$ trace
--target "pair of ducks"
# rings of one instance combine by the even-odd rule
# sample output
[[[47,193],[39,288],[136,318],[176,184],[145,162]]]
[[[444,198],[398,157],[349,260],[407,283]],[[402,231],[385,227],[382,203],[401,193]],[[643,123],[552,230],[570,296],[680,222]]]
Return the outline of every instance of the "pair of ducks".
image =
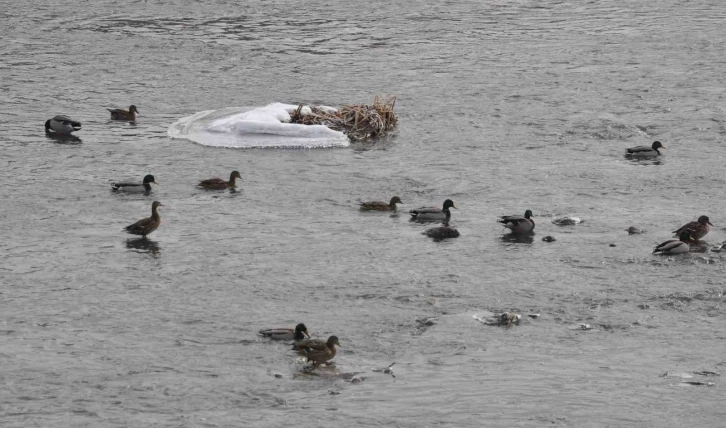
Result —
[[[80,122],[72,119],[70,117],[63,115],[58,115],[45,122],[45,133],[50,134],[52,130],[53,133],[67,135],[75,131],[79,131],[82,127]],[[138,111],[135,105],[131,105],[128,110],[118,109],[107,109],[110,113],[112,121],[113,120],[135,121]]]
[[[695,221],[690,222],[673,232],[680,239],[670,239],[658,245],[653,251],[654,254],[662,254],[669,255],[686,253],[690,251],[690,245],[698,243],[705,235],[709,233],[713,226],[708,216],[702,215]]]
[[[151,184],[157,184],[153,175],[149,174],[143,178],[142,183],[134,182],[116,182],[111,184],[112,190],[134,193],[149,193],[151,190]],[[236,186],[236,179],[241,179],[241,174],[236,170],[231,172],[229,181],[227,181],[220,178],[214,178],[200,181],[197,185],[199,187],[208,190],[217,190],[234,189]]]
[[[327,362],[335,357],[337,352],[336,345],[341,347],[337,336],[330,336],[326,341],[310,338],[309,332],[305,324],[301,323],[294,328],[276,328],[260,330],[259,335],[270,338],[274,340],[294,340],[293,347],[299,354],[304,356],[312,363],[313,367]]]
[[[125,231],[131,234],[142,236],[144,238],[149,234],[155,231],[161,225],[161,219],[158,211],[159,207],[164,206],[158,201],[152,202],[152,213],[151,217],[142,219],[124,228]],[[126,182],[112,183],[112,190],[118,191],[135,192],[143,192],[148,194],[151,190],[151,184],[158,184],[153,175],[149,174],[144,177],[142,183],[134,183]],[[239,171],[233,171],[230,176],[230,180],[226,181],[219,178],[215,178],[201,181],[197,186],[210,190],[221,190],[229,188],[234,188],[236,185],[236,178],[241,178]]]
[[[411,221],[426,222],[433,222],[442,221],[443,226],[426,230],[424,234],[438,241],[439,240],[458,237],[460,235],[457,230],[449,226],[451,215],[450,208],[458,209],[450,198],[445,200],[442,208],[432,207],[423,207],[409,211],[411,217]],[[529,234],[534,230],[535,224],[531,210],[526,210],[524,215],[501,216],[498,221],[504,225],[504,227],[510,229],[513,234]],[[397,203],[402,203],[400,197],[394,196],[389,203],[378,201],[366,202],[360,204],[360,211],[397,211]]]

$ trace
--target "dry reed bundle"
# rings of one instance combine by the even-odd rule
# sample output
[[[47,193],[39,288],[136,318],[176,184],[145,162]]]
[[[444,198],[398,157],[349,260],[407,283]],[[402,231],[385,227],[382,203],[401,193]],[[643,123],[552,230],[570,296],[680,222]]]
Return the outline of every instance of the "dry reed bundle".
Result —
[[[326,109],[315,106],[309,106],[312,112],[308,114],[302,114],[303,105],[301,104],[291,115],[290,123],[310,125],[324,125],[332,129],[344,132],[350,139],[360,141],[383,136],[392,130],[397,124],[397,117],[393,110],[396,102],[396,97],[385,100],[376,95],[372,105],[354,105],[342,107],[336,110]]]

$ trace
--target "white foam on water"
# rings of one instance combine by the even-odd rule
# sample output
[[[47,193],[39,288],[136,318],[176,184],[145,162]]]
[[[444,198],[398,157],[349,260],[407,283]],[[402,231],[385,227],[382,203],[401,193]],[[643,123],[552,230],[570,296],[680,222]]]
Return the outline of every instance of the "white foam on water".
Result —
[[[167,135],[175,139],[186,139],[206,146],[240,148],[314,148],[347,147],[350,143],[345,134],[322,125],[305,125],[289,123],[290,115],[299,106],[280,103],[273,103],[263,107],[230,107],[218,110],[203,111],[180,119],[168,127]],[[310,107],[304,106],[303,113],[310,112]]]

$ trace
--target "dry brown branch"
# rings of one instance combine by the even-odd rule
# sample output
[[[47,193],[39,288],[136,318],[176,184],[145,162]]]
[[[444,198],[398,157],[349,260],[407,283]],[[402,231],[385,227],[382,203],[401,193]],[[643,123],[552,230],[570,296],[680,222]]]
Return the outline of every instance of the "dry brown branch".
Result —
[[[396,102],[396,97],[385,100],[376,95],[372,105],[354,105],[342,107],[335,111],[329,111],[316,106],[310,106],[311,114],[302,114],[302,104],[292,113],[290,123],[310,125],[324,125],[332,129],[346,133],[353,140],[360,141],[384,136],[392,130],[397,125],[397,117],[393,110]]]

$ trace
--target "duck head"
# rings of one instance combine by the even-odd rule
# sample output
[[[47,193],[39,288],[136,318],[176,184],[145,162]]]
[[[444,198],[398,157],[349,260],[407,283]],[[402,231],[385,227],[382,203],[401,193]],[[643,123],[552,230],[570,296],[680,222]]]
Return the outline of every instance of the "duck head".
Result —
[[[524,215],[526,219],[530,219],[533,215],[532,211],[528,209],[529,210],[526,210]]]
[[[337,337],[338,336],[330,336],[326,344],[328,348],[332,348],[335,345],[341,346]]]
[[[164,205],[162,203],[158,201],[154,201],[152,204],[152,211],[155,211],[160,207]]]
[[[135,105],[131,105],[129,108],[129,113],[133,113],[140,114],[138,111],[136,106]]]
[[[237,178],[241,179],[241,176],[239,172],[235,170],[235,171],[232,172],[230,176],[230,180]]]
[[[143,184],[147,184],[151,183],[158,184],[155,180],[155,178],[153,175],[149,174],[145,176],[143,180]]]
[[[698,223],[704,225],[709,225],[713,226],[710,222],[709,217],[705,215],[703,215],[698,218]]]
[[[402,200],[397,196],[393,196],[390,201],[390,205],[399,204],[403,204]]]
[[[694,240],[692,236],[692,234],[695,232],[691,230],[684,230],[679,236],[679,240],[687,243]]]
[[[654,141],[652,145],[652,149],[658,151],[658,149],[662,148],[665,149],[665,148],[660,141]]]
[[[458,209],[454,204],[454,202],[450,199],[448,199],[444,201],[443,206],[443,211],[448,211],[450,207],[451,208]]]
[[[300,339],[304,338],[304,336],[310,337],[307,327],[303,323],[299,323],[295,328],[295,337],[296,339]]]

